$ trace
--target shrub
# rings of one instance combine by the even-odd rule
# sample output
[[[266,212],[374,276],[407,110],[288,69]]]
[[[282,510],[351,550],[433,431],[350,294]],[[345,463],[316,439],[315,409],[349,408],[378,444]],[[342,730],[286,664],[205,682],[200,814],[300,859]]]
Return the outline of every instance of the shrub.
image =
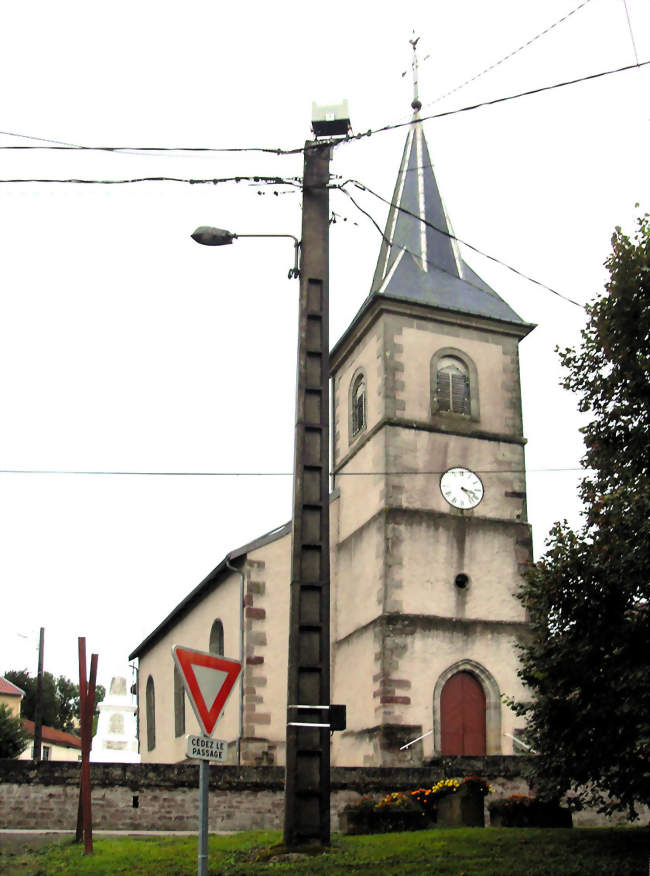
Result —
[[[519,794],[515,794],[508,797],[493,801],[488,804],[491,822],[492,826],[515,827],[572,827],[571,811],[561,807],[558,801],[544,801],[535,797]]]
[[[21,754],[27,746],[29,738],[24,730],[20,716],[14,715],[5,704],[0,704],[0,758],[14,758]]]

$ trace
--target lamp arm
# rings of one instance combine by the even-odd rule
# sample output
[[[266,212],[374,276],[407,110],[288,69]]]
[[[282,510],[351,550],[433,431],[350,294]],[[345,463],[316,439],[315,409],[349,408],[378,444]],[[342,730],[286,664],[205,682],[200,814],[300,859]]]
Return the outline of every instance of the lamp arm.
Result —
[[[233,234],[232,237],[235,238],[256,237],[267,238],[288,238],[294,241],[294,264],[293,268],[290,268],[288,274],[289,279],[294,278],[299,278],[300,274],[299,265],[299,254],[301,242],[294,235],[286,234]]]

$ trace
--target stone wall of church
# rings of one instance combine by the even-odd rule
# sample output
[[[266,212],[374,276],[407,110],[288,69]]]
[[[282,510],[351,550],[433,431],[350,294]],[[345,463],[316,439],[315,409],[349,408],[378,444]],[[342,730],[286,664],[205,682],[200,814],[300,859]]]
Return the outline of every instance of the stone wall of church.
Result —
[[[290,549],[291,539],[288,535],[248,554],[246,564],[250,571],[246,587],[246,614],[245,626],[246,660],[244,680],[244,739],[242,752],[244,761],[266,764],[283,764],[284,760],[287,682],[287,666],[286,655],[289,615]]]
[[[196,831],[198,827],[198,764],[91,764],[93,823],[94,829],[139,831],[160,830]],[[0,829],[75,830],[79,790],[79,764],[0,760]],[[528,787],[521,774],[521,760],[515,757],[437,759],[424,768],[333,768],[331,774],[331,810],[333,831],[339,830],[339,817],[344,806],[368,794],[378,797],[396,790],[407,791],[433,784],[442,778],[479,774],[490,781],[496,797],[528,792]],[[215,767],[210,768],[209,827],[210,831],[265,829],[281,829],[284,809],[284,770],[278,767]],[[608,819],[589,810],[573,815],[576,826],[612,825],[626,823],[623,814]],[[642,807],[641,824],[648,820],[650,810]]]

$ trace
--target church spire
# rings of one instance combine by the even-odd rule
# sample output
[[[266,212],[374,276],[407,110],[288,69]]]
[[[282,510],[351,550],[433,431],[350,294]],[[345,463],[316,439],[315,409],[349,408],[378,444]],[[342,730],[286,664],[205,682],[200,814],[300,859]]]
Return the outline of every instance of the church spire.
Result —
[[[370,293],[419,301],[455,310],[460,310],[514,322],[522,322],[516,313],[482,280],[463,262],[437,184],[420,116],[421,104],[419,95],[417,45],[419,37],[409,40],[413,49],[412,71],[413,79],[412,122],[408,132]]]

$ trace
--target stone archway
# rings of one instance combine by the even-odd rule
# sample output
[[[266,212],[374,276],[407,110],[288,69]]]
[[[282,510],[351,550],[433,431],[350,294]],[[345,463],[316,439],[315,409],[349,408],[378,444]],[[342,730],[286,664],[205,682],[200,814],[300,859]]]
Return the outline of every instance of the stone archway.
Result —
[[[445,750],[449,747],[449,731],[457,733],[458,721],[467,720],[459,716],[459,708],[468,718],[470,731],[468,736],[471,753],[483,753],[489,755],[501,754],[501,700],[499,688],[493,676],[480,664],[472,660],[465,659],[454,663],[442,673],[435,684],[433,702],[434,754],[439,755],[443,753],[443,733],[442,720],[444,707],[447,721],[451,718],[451,728],[448,722],[445,731]],[[476,742],[479,735],[483,736],[484,744]],[[479,711],[484,713],[484,724],[479,718]],[[477,751],[477,745],[484,748],[482,752]],[[464,706],[459,704],[459,699],[465,702]],[[446,685],[454,678],[451,687]],[[456,730],[452,727],[455,720]]]

